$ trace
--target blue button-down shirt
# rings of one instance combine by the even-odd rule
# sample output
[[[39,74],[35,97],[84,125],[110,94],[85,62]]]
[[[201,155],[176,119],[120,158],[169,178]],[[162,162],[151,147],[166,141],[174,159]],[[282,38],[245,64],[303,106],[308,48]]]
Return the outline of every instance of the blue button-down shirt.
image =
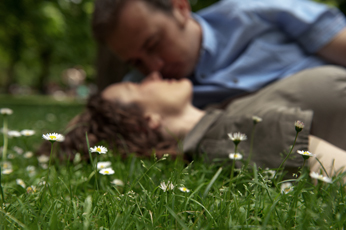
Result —
[[[327,64],[327,62],[313,54],[325,45],[346,26],[345,16],[336,9],[325,5],[305,0],[225,0],[192,15],[202,27],[203,35],[199,61],[195,69],[195,73],[191,80],[194,82],[194,105],[201,107],[209,103],[220,101],[228,97],[235,96],[244,92],[253,92],[278,79],[283,78],[304,69]]]
[[[274,81],[308,68],[329,64],[314,54],[334,38],[346,25],[346,17],[335,8],[307,0],[224,0],[192,15],[202,28],[202,45],[198,63],[195,68],[194,75],[190,77],[194,85],[194,93],[193,104],[198,107],[202,107],[210,103],[218,102],[230,97],[247,92],[253,92]]]

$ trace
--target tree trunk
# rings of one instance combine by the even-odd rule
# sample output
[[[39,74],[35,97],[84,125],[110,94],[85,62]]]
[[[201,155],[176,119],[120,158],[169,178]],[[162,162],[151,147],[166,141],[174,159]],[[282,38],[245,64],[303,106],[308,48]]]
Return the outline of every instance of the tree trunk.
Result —
[[[37,88],[41,94],[46,94],[46,88],[47,80],[49,76],[50,63],[51,63],[52,50],[51,47],[41,47],[40,53],[40,57],[41,69],[38,78]]]
[[[126,73],[128,70],[127,66],[122,62],[104,45],[99,44],[98,47],[96,66],[97,73],[96,76],[96,80],[98,88],[100,91],[107,87],[110,84],[122,81],[123,77]]]
[[[15,67],[17,63],[20,59],[20,55],[22,50],[22,38],[20,34],[18,33],[16,33],[12,36],[11,41],[12,39],[11,44],[10,61],[9,65],[7,69],[7,74],[5,82],[5,92],[7,93],[11,93],[10,90],[11,86],[16,83],[17,83],[17,78],[15,72]]]

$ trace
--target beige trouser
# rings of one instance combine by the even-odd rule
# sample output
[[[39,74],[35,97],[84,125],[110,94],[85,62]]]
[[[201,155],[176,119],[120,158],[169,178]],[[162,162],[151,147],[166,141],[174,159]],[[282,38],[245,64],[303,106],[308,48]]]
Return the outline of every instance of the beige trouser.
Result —
[[[333,145],[326,141],[317,137],[310,135],[309,138],[309,151],[315,155],[322,164],[329,176],[330,177],[345,171],[346,167],[346,151]],[[308,163],[311,171],[320,173],[322,168],[319,162],[314,157],[310,157]],[[346,182],[346,177],[344,177],[344,181]],[[323,172],[324,176],[326,174]]]

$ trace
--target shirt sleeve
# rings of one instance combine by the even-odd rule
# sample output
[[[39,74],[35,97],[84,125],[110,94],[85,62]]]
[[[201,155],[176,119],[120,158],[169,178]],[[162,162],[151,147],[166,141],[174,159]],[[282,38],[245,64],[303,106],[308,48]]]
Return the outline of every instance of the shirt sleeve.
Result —
[[[346,27],[346,20],[344,15],[336,8],[330,7],[326,5],[306,0],[293,0],[275,1],[271,0],[255,1],[249,0],[254,3],[251,9],[262,19],[277,26],[294,39],[309,53],[315,53],[335,37],[342,29]]]

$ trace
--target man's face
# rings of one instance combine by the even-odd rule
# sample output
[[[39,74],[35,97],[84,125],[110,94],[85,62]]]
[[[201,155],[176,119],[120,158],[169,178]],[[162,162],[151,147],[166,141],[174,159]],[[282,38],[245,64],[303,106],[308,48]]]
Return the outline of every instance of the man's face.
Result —
[[[186,0],[181,0],[173,1],[174,7],[171,15],[158,9],[154,9],[143,2],[139,0],[134,0],[125,4],[120,14],[118,23],[112,35],[108,40],[108,44],[113,52],[119,56],[124,61],[133,66],[146,75],[154,71],[158,71],[166,78],[179,78],[186,77],[191,74],[198,60],[201,37],[201,29],[198,23],[190,17],[190,9]]]

